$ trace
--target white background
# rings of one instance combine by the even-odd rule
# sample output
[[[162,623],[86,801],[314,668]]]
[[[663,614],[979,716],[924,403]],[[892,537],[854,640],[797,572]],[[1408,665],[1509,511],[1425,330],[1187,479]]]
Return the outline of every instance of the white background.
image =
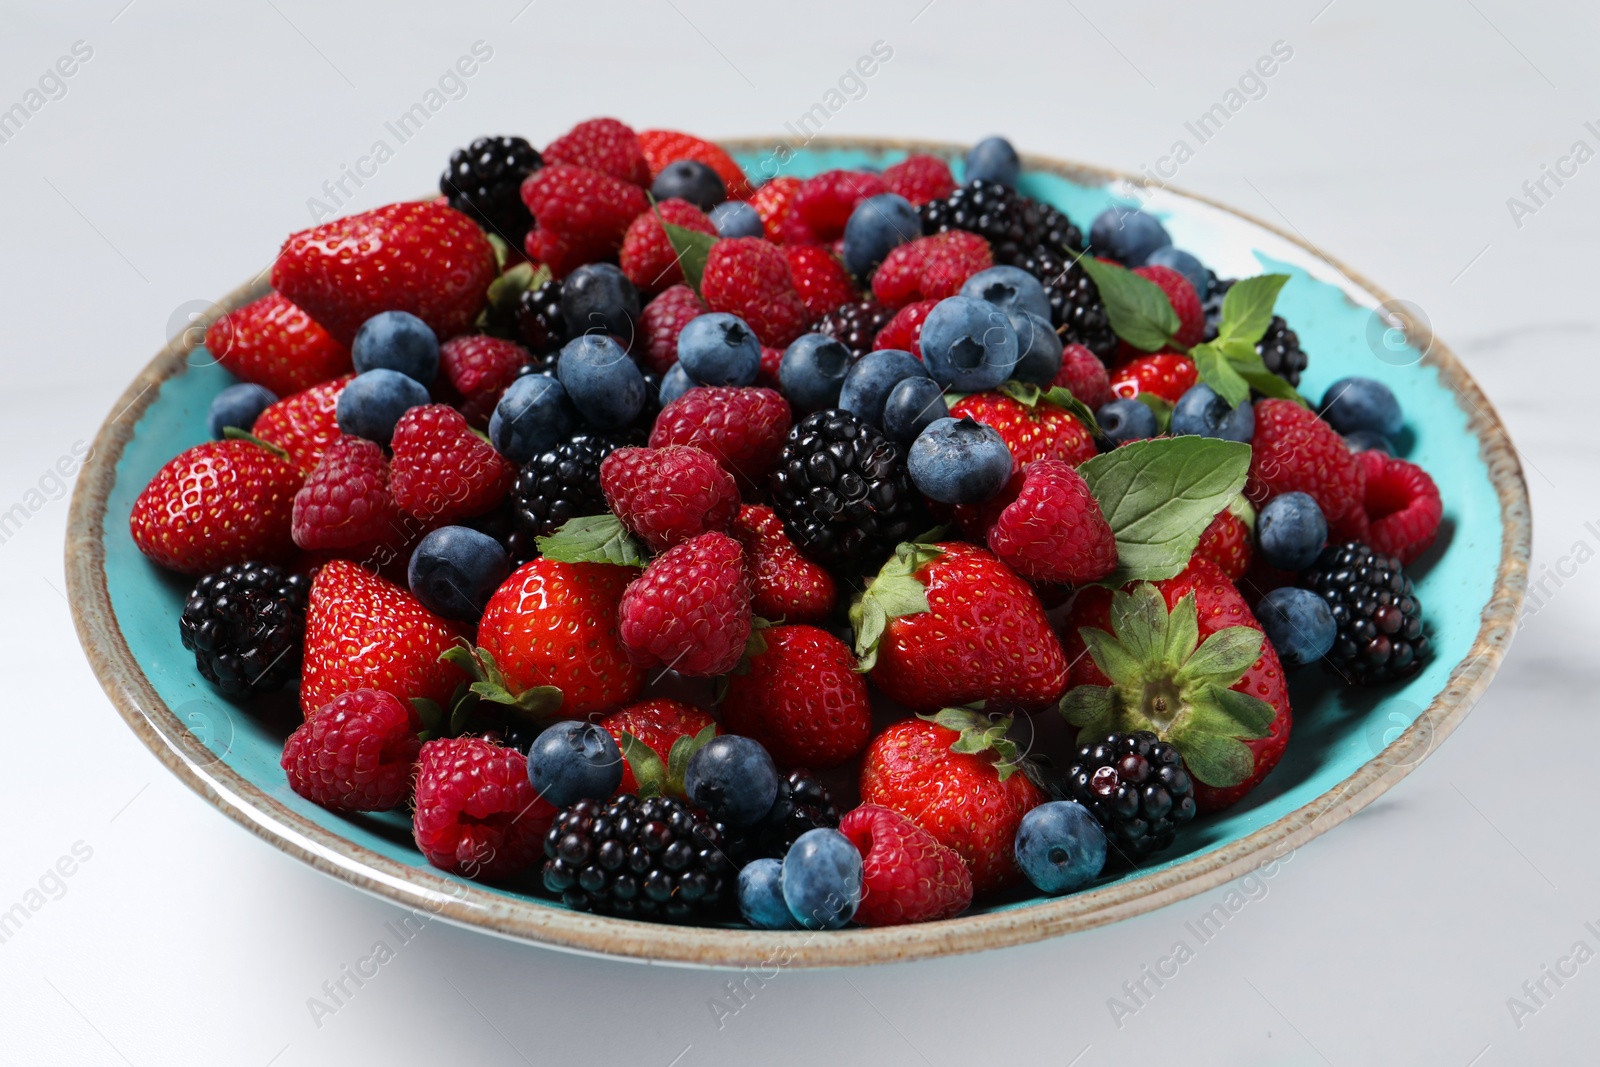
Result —
[[[0,1062],[74,1065],[614,1062],[641,1065],[740,1063],[1039,1063],[1482,1064],[1595,1062],[1600,962],[1587,963],[1518,1028],[1506,1000],[1570,950],[1600,913],[1595,789],[1598,565],[1575,563],[1600,549],[1594,411],[1600,161],[1590,162],[1517,227],[1506,201],[1581,138],[1600,149],[1594,6],[1486,0],[1310,0],[1129,5],[1093,0],[1008,5],[957,0],[770,4],[691,0],[345,5],[279,0],[185,6],[159,0],[0,6],[0,108],[15,102],[80,39],[93,56],[0,152],[0,511],[17,502],[94,430],[188,302],[218,296],[265,265],[286,233],[308,224],[307,203],[479,39],[494,57],[356,197],[360,209],[427,190],[453,147],[483,133],[517,132],[539,145],[593,114],[721,136],[774,133],[814,104],[876,39],[895,55],[824,131],[968,140],[1000,130],[1025,149],[1131,169],[1153,162],[1278,39],[1295,55],[1174,180],[1297,231],[1424,309],[1493,398],[1521,450],[1537,515],[1534,577],[1558,565],[1569,574],[1528,621],[1496,683],[1455,737],[1389,796],[1300,852],[1137,1013],[1115,1025],[1106,1001],[1165,953],[1223,890],[1090,934],[979,956],[848,972],[779,974],[719,1029],[708,1006],[726,975],[562,956],[433,923],[320,1028],[305,1001],[372,946],[399,912],[307,869],[239,829],[171,778],[122,725],[83,662],[61,590],[66,500],[47,500],[1,548],[0,910],[17,900],[79,840],[93,856],[0,952]]]

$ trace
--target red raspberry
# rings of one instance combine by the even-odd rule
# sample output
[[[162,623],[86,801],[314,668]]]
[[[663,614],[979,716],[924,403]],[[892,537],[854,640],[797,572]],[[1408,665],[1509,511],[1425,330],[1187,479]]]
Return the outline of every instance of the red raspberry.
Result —
[[[380,446],[364,438],[344,434],[328,445],[316,467],[294,497],[292,533],[296,545],[305,550],[334,550],[358,548],[387,542],[395,535],[398,512],[389,487],[389,465]]]
[[[739,164],[718,145],[686,133],[664,130],[639,131],[638,138],[653,177],[658,175],[669,163],[685,159],[693,160],[706,164],[722,178],[729,199],[748,200],[754,191]]]
[[[782,451],[791,426],[792,415],[787,401],[775,390],[752,387],[703,387],[690,390],[661,411],[653,426],[649,443],[657,448],[667,445],[694,445],[709,452],[745,487],[764,486]]]
[[[1114,535],[1084,479],[1066,462],[1045,458],[1026,465],[1021,491],[987,532],[988,547],[1013,570],[1034,582],[1081,585],[1107,577],[1117,566],[1117,549]]]
[[[412,772],[421,745],[417,735],[423,725],[412,707],[387,692],[363,688],[339,696],[296,729],[286,741],[280,763],[294,792],[332,811],[388,811],[402,806],[411,794]]]
[[[841,262],[823,248],[809,245],[795,245],[784,248],[795,287],[811,318],[816,319],[845,304],[859,299],[859,295],[851,278]]]
[[[809,315],[795,288],[787,261],[781,248],[758,237],[720,240],[711,248],[702,280],[701,295],[709,309],[738,315],[755,332],[763,345],[784,348],[803,332]]]
[[[673,744],[683,736],[696,737],[708,726],[715,726],[715,720],[706,712],[696,707],[671,699],[657,698],[636,703],[605,716],[598,723],[620,743],[622,734],[626,733],[647,746],[667,765]],[[625,760],[623,775],[616,793],[638,792],[638,783],[631,767]]]
[[[756,380],[756,384],[761,387],[774,390],[779,390],[781,385],[779,375],[783,354],[783,350],[767,346],[761,346],[761,361]]]
[[[677,340],[686,324],[708,310],[696,292],[685,283],[669,287],[642,308],[639,328],[645,339],[645,355],[651,369],[660,374],[665,374],[677,361]]]
[[[750,200],[762,221],[766,238],[770,241],[781,242],[785,223],[792,208],[794,199],[803,183],[800,179],[786,176],[772,178],[756,190]]]
[[[609,259],[619,251],[628,226],[649,204],[641,188],[592,169],[560,163],[543,167],[529,176],[521,187],[521,197],[537,222],[525,238],[525,250],[532,260],[546,264],[557,277],[563,277],[582,264]]]
[[[1408,565],[1429,548],[1435,540],[1442,517],[1442,503],[1440,493],[1432,478],[1418,466],[1375,450],[1356,454],[1365,475],[1364,513],[1369,522],[1369,534],[1363,540],[1380,554],[1397,556],[1403,565]]]
[[[1253,555],[1251,531],[1244,521],[1231,511],[1225,509],[1216,516],[1204,531],[1193,556],[1206,558],[1218,566],[1232,582],[1238,583],[1250,567]]]
[[[931,299],[913,302],[899,309],[894,316],[878,333],[872,346],[874,350],[891,349],[907,351],[921,359],[920,335],[926,316],[940,300]]]
[[[1156,284],[1167,297],[1180,322],[1180,327],[1174,339],[1181,346],[1188,348],[1200,343],[1204,339],[1205,324],[1202,304],[1192,284],[1183,274],[1172,268],[1158,265],[1135,268],[1133,273]]]
[[[486,513],[498,505],[509,491],[517,472],[485,439],[473,433],[464,416],[447,405],[433,404],[409,408],[396,424],[392,440],[393,457],[389,484],[397,506],[426,523],[447,524]]]
[[[1133,398],[1142,392],[1153,394],[1173,405],[1199,380],[1194,361],[1187,356],[1171,353],[1152,354],[1139,354],[1119,361],[1111,370],[1109,378],[1111,391],[1116,397]]]
[[[455,338],[440,346],[441,369],[445,379],[460,398],[460,410],[470,424],[479,429],[485,428],[502,394],[518,376],[523,366],[531,360],[526,349],[512,341],[476,333]]]
[[[781,625],[764,630],[757,636],[762,647],[737,674],[731,675],[719,711],[729,731],[760,741],[780,767],[828,768],[852,759],[865,748],[871,736],[871,705],[866,683],[848,646],[828,632],[810,625]]]
[[[261,385],[283,398],[351,371],[350,350],[335,340],[303,310],[276,291],[244,307],[225,314],[210,325],[205,334],[205,349],[222,365],[240,379]]]
[[[917,239],[892,249],[873,276],[872,283],[873,294],[883,305],[897,308],[918,300],[939,300],[958,294],[965,281],[975,274],[994,265],[988,242],[980,236],[963,230],[950,231]]]
[[[914,205],[919,207],[931,201],[945,198],[955,191],[956,183],[948,165],[942,159],[928,155],[911,155],[904,160],[885,169],[883,177],[890,191],[903,196]]]
[[[682,444],[659,448],[623,447],[612,452],[600,465],[600,484],[609,506],[626,527],[642,538],[653,552],[660,552],[709,530],[725,530],[739,509],[739,493],[733,479],[707,452]]]
[[[543,151],[542,156],[546,164],[567,164],[592,169],[636,186],[649,187],[653,175],[637,135],[630,127],[613,118],[597,118],[582,122],[554,141]]]
[[[298,468],[307,475],[314,469],[328,444],[340,436],[336,415],[337,397],[354,375],[348,374],[280,400],[267,408],[258,418],[252,430],[253,435],[285,450]]]
[[[656,219],[656,211],[646,210],[633,220],[625,233],[619,260],[622,271],[644,295],[650,295],[684,282],[682,267],[660,220],[715,237],[716,228],[699,208],[681,199],[669,199],[656,204],[661,220]]]
[[[832,610],[836,597],[836,584],[827,569],[802,554],[789,538],[775,512],[765,505],[744,505],[740,510],[729,531],[743,546],[752,584],[754,613],[770,620],[782,620],[793,623],[823,621]]]
[[[863,893],[853,921],[867,927],[888,926],[955,918],[969,906],[974,895],[971,873],[961,856],[903,814],[877,804],[864,804],[845,814],[839,828],[863,856]]]
[[[1064,347],[1062,366],[1052,384],[1066,388],[1093,411],[1112,399],[1108,372],[1104,364],[1091,350],[1080,344],[1072,343]]]
[[[653,559],[642,575],[629,584],[619,604],[618,633],[624,649],[633,665],[643,668],[659,666],[691,677],[723,675],[737,667],[751,632],[750,586],[739,542],[723,534],[710,531],[674,547]]]
[[[795,194],[792,209],[783,226],[782,233],[785,243],[828,245],[841,237],[852,212],[861,201],[889,190],[883,178],[876,174],[833,169],[805,180]]]
[[[1290,400],[1270,398],[1255,403],[1256,429],[1252,444],[1252,461],[1245,496],[1258,508],[1282,492],[1301,491],[1313,496],[1332,527],[1348,513],[1362,508],[1364,489],[1363,471],[1339,434],[1309,410]]]
[[[543,840],[557,810],[536,793],[528,778],[524,755],[477,736],[431,739],[420,750],[412,831],[417,845],[431,865],[473,878],[499,879],[520,873],[543,856]]]

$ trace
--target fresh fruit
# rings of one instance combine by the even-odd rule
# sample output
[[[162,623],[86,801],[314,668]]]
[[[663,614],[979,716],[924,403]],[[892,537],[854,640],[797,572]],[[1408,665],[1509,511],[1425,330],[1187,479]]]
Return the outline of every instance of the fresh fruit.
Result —
[[[407,580],[410,590],[427,609],[443,617],[468,621],[479,619],[490,597],[510,573],[510,563],[503,545],[486,534],[466,527],[453,525],[439,528],[425,535],[413,551],[408,564]]]
[[[627,734],[653,751],[664,767],[668,764],[674,744],[682,738],[696,738],[709,727],[716,733],[716,722],[709,714],[696,707],[671,699],[655,698],[627,706],[602,718],[598,723],[621,745],[623,734]],[[638,793],[639,784],[632,767],[625,758],[621,780],[615,791],[623,793]]]
[[[1255,403],[1256,432],[1252,442],[1251,473],[1244,494],[1258,509],[1274,496],[1296,491],[1307,493],[1315,500],[1331,528],[1348,513],[1361,509],[1364,492],[1362,469],[1336,432],[1314,414],[1292,401],[1268,398]]]
[[[939,300],[920,300],[907,305],[894,314],[878,333],[871,346],[873,350],[898,350],[908,352],[921,359],[921,333],[928,314],[938,305]]]
[[[1193,780],[1184,767],[1179,748],[1160,740],[1154,732],[1141,731],[1080,736],[1081,745],[1067,770],[1066,791],[1071,801],[1076,801],[1103,829],[1102,861],[1108,848],[1110,858],[1126,866],[1138,866],[1142,859],[1171,846],[1178,829],[1196,816]]]
[[[818,332],[803,335],[790,344],[783,354],[779,369],[779,384],[785,397],[793,407],[807,414],[837,405],[842,385],[851,366],[852,352],[844,343],[825,333]]]
[[[1012,473],[1013,457],[998,431],[969,417],[957,418],[948,417],[934,421],[921,432],[909,448],[907,465],[912,481],[925,496],[942,504],[975,505],[990,499],[1006,485]]]
[[[1376,684],[1413,676],[1432,656],[1432,644],[1425,631],[1421,606],[1399,560],[1376,552],[1367,545],[1354,542],[1328,545],[1312,567],[1301,574],[1301,584],[1319,595],[1329,605],[1338,633],[1325,659],[1331,670],[1350,684]]]
[[[664,374],[677,363],[677,341],[688,322],[706,313],[707,309],[697,293],[686,285],[680,284],[669,287],[644,306],[639,323],[640,332],[644,339],[643,354],[651,370]]]
[[[398,507],[424,524],[449,523],[479,515],[496,507],[506,497],[517,472],[490,443],[473,432],[463,415],[447,405],[430,404],[409,409],[399,420],[393,434],[389,486]]]
[[[1018,338],[1018,359],[1010,375],[1017,381],[1048,389],[1060,373],[1063,355],[1063,347],[1060,337],[1045,319],[1026,311],[1011,311],[1006,316]]]
[[[996,387],[1010,375],[1018,360],[1017,338],[1007,316],[993,304],[968,297],[956,296],[939,302],[928,314],[921,333],[921,355],[931,377],[948,388],[964,392],[979,392]]]
[[[751,826],[757,823],[768,813],[779,794],[780,780],[770,755],[759,743],[748,737],[726,734],[715,738],[697,750],[690,759],[685,773],[685,787],[687,798],[714,818],[733,828]]]
[[[940,300],[958,295],[969,278],[991,267],[994,262],[988,242],[976,235],[959,229],[926,237],[917,237],[888,251],[881,264],[872,275],[872,291],[875,298],[884,305],[897,308],[926,299]]]
[[[340,432],[365,438],[386,446],[391,441],[395,426],[405,413],[415,407],[429,403],[430,397],[427,388],[409,376],[390,369],[373,369],[357,375],[339,392],[336,402],[336,417]]]
[[[349,372],[352,364],[348,347],[332,338],[309,314],[276,291],[220,317],[205,330],[205,349],[225,368],[244,381],[260,385],[283,398]]]
[[[520,248],[532,219],[520,196],[520,187],[526,177],[543,165],[543,157],[524,138],[512,136],[480,137],[466,147],[453,152],[439,183],[439,192],[448,198],[450,206],[471,217],[488,231],[497,234],[511,247]]]
[[[700,290],[703,300],[710,309],[736,315],[753,329],[762,345],[783,348],[802,333],[810,316],[794,285],[787,258],[778,246],[757,238],[719,240],[708,253]]]
[[[829,251],[816,245],[785,246],[784,253],[789,265],[793,283],[811,319],[819,318],[847,303],[857,301],[859,293],[844,265]]]
[[[344,812],[388,811],[403,806],[411,794],[413,774],[421,745],[417,732],[423,727],[414,709],[386,691],[364,688],[342,694],[302,723],[286,741],[280,763],[294,792],[329,810]]]
[[[713,169],[723,182],[729,197],[745,200],[754,192],[741,167],[720,146],[689,134],[666,130],[646,130],[638,132],[638,140],[649,165],[652,175],[659,174],[669,163],[681,159],[690,159],[705,163]]]
[[[924,154],[914,154],[884,169],[883,178],[891,192],[898,194],[919,208],[931,201],[947,198],[955,191],[956,185],[949,166],[940,158]]]
[[[888,191],[883,179],[878,174],[843,170],[830,170],[804,180],[795,193],[781,231],[784,243],[828,245],[842,237],[852,213],[861,202]]]
[[[413,837],[430,864],[450,872],[474,878],[503,879],[526,870],[537,861],[557,810],[538,796],[528,780],[524,755],[476,736],[431,739],[421,747],[416,773]]]
[[[865,682],[856,671],[856,659],[844,643],[824,630],[808,625],[781,625],[760,631],[758,648],[741,671],[730,676],[719,711],[728,730],[760,741],[778,766],[828,768],[855,757],[867,744],[871,728],[871,707]]]
[[[706,164],[692,159],[680,159],[666,165],[656,172],[650,188],[652,196],[658,201],[677,199],[688,203],[702,211],[707,211],[727,199],[727,191],[723,181],[716,171]]]
[[[1305,493],[1290,492],[1274,497],[1257,512],[1256,531],[1257,545],[1264,563],[1283,570],[1298,571],[1310,566],[1321,552],[1327,539],[1328,525],[1315,500]]]
[[[629,659],[637,668],[662,667],[687,676],[713,676],[727,673],[737,666],[751,632],[749,579],[738,542],[719,532],[707,532],[675,545],[652,560],[642,575],[630,583],[619,604],[618,635]]]
[[[1292,667],[1308,664],[1322,658],[1331,650],[1337,638],[1337,624],[1328,603],[1311,590],[1289,586],[1271,590],[1256,603],[1255,611],[1265,633],[1284,665]]]
[[[716,234],[716,228],[701,209],[683,199],[664,199],[634,218],[625,232],[619,256],[620,269],[640,294],[654,294],[684,282],[683,268],[663,223],[706,234]],[[637,318],[637,305],[633,312]]]
[[[760,214],[746,201],[730,200],[716,205],[707,212],[707,216],[719,237],[726,238],[753,237],[757,238],[766,236]]]
[[[1014,571],[1033,582],[1081,585],[1108,577],[1117,566],[1117,548],[1114,535],[1083,478],[1067,462],[1045,459],[1030,463],[1022,473],[1022,488],[1014,500],[1006,506],[986,535],[989,548]]]
[[[1045,803],[1029,811],[1020,823],[1014,845],[1018,865],[1032,884],[1043,893],[1058,894],[1080,888],[1099,875],[1105,864],[1107,847],[1105,833],[1086,807],[1072,799]]]
[[[916,207],[906,198],[896,193],[887,192],[865,199],[856,205],[843,232],[843,261],[846,269],[859,279],[868,279],[894,248],[921,237],[921,223]]]
[[[651,169],[637,134],[628,126],[613,118],[597,118],[581,122],[546,147],[542,157],[549,163],[585,167],[637,186],[649,186],[651,179]],[[535,208],[535,219],[541,218]]]
[[[220,440],[224,438],[226,429],[231,428],[249,433],[262,412],[280,399],[274,393],[262,386],[246,382],[242,382],[223,388],[213,399],[207,415],[207,429],[211,439]]]
[[[557,377],[574,407],[593,426],[600,429],[616,429],[626,426],[639,416],[647,401],[647,385],[637,366],[611,336],[595,333],[578,336],[563,347],[557,367]]]
[[[756,858],[782,858],[801,835],[818,827],[838,828],[840,815],[828,791],[817,778],[806,771],[796,769],[779,779],[775,798],[765,814],[752,823],[724,831],[724,850],[736,864],[745,864]]]
[[[715,312],[699,316],[686,324],[677,339],[678,362],[697,383],[712,386],[746,386],[754,382],[760,368],[761,344],[747,325],[736,316],[725,313]]]
[[[1160,432],[1157,417],[1152,409],[1136,399],[1118,397],[1100,406],[1095,412],[1096,421],[1103,435],[1111,442],[1116,445],[1154,437]]]
[[[1195,287],[1183,274],[1173,268],[1156,265],[1137,266],[1132,273],[1155,284],[1162,291],[1178,318],[1180,325],[1173,339],[1176,343],[1186,349],[1198,344],[1205,338],[1205,315]]]
[[[405,375],[424,385],[432,383],[437,375],[440,363],[439,342],[433,330],[417,316],[403,311],[384,311],[365,321],[357,332],[351,347],[352,362],[358,375],[379,368],[391,370]]]
[[[1035,397],[1027,390],[973,394],[952,405],[951,416],[958,418],[969,417],[996,430],[1012,454],[1015,472],[1038,459],[1056,459],[1075,466],[1095,455],[1094,442],[1088,428],[1066,409],[1057,405],[1044,396]]]
[[[818,332],[839,340],[855,359],[874,349],[874,342],[880,332],[896,315],[896,311],[869,299],[841,305],[819,319],[815,327]]]
[[[950,417],[942,387],[929,377],[908,377],[895,384],[884,401],[882,421],[886,434],[892,439],[907,445],[914,441],[932,424]]]
[[[1444,514],[1440,492],[1430,475],[1415,465],[1374,450],[1360,454],[1358,461],[1363,470],[1365,484],[1362,508],[1366,521],[1366,540],[1377,553],[1397,557],[1402,565],[1409,565],[1431,546],[1436,538]]]
[[[510,463],[526,463],[536,456],[560,445],[570,434],[574,420],[574,413],[565,389],[554,376],[530,374],[516,378],[500,397],[488,422],[487,436],[494,448]]]
[[[732,477],[708,453],[692,446],[671,445],[659,448],[622,447],[614,451],[600,464],[600,484],[609,508],[628,529],[643,539],[651,551],[662,552],[707,531],[725,530],[740,508],[738,489]]]
[[[744,489],[764,485],[782,455],[791,427],[790,405],[774,390],[762,388],[697,387],[667,404],[656,418],[650,436],[651,446],[685,445],[697,447],[714,456]]]
[[[1021,163],[1015,148],[1003,137],[991,136],[975,144],[966,155],[964,175],[968,181],[986,181],[1013,188],[1021,174]]]
[[[751,581],[753,613],[763,618],[794,623],[821,622],[830,614],[836,598],[836,583],[828,570],[804,556],[789,538],[781,521],[770,507],[763,505],[743,505],[728,531],[741,543]]]
[[[868,927],[899,925],[952,918],[968,908],[973,895],[972,876],[960,855],[902,813],[877,804],[863,804],[847,814],[838,827],[861,854],[863,865],[863,893],[853,921]]]
[[[584,799],[601,800],[616,792],[623,776],[624,762],[618,744],[603,727],[590,723],[568,720],[550,725],[537,736],[526,757],[529,780],[537,794],[545,801],[559,808],[568,807]]]
[[[521,345],[506,339],[479,334],[459,336],[440,346],[440,361],[444,379],[460,398],[460,410],[470,424],[477,429],[485,429],[501,397],[517,379],[532,357]]]
[[[1403,415],[1397,398],[1387,386],[1373,379],[1361,377],[1345,377],[1335,382],[1324,392],[1319,415],[1343,435],[1365,430],[1393,438],[1403,427]]]
[[[776,242],[783,240],[783,232],[796,195],[802,184],[800,179],[787,175],[776,177],[762,184],[751,196],[750,201],[760,216],[763,226],[765,239]]]
[[[1103,361],[1108,361],[1118,353],[1119,339],[1110,324],[1109,315],[1097,287],[1079,262],[1070,255],[1065,258],[1048,252],[1038,252],[1019,260],[1017,264],[1038,277],[1045,286],[1051,307],[1050,321],[1056,326],[1065,344],[1078,344],[1087,348]]]
[[[1263,335],[1255,346],[1267,370],[1285,380],[1292,386],[1298,386],[1303,372],[1308,365],[1308,357],[1300,345],[1298,336],[1280,315],[1273,315]],[[1206,340],[1214,339],[1217,332],[1223,299],[1235,281],[1231,280],[1212,281],[1209,293],[1204,302],[1206,317]]]
[[[338,396],[354,376],[346,375],[283,398],[262,412],[255,422],[252,433],[257,437],[284,450],[303,473],[309,473],[316,466],[326,445],[340,435],[336,412]]]
[[[1154,250],[1145,258],[1145,267],[1159,266],[1172,269],[1183,275],[1190,283],[1200,301],[1204,302],[1211,289],[1211,276],[1197,257],[1190,253],[1169,245]]]
[[[1249,443],[1255,431],[1254,409],[1248,400],[1233,408],[1208,385],[1199,381],[1184,393],[1173,407],[1171,414],[1171,432],[1173,436],[1196,435]]]
[[[631,346],[640,312],[640,297],[634,283],[621,269],[611,263],[591,263],[578,267],[565,277],[561,286],[560,306],[563,320],[569,337],[601,333],[608,334],[625,349]]]
[[[1154,215],[1140,210],[1130,210],[1119,205],[1113,205],[1100,213],[1093,221],[1089,235],[1089,245],[1094,255],[1107,256],[1130,268],[1140,267],[1156,249],[1171,245],[1171,238],[1162,224]]]
[[[550,278],[537,286],[531,286],[519,292],[512,314],[514,337],[536,355],[535,369],[542,371],[553,368],[553,357],[570,337],[561,308],[561,298],[564,286],[561,279]]]
[[[740,913],[747,923],[758,929],[792,929],[795,923],[782,894],[782,864],[780,859],[765,857],[750,861],[740,870],[737,886]]]
[[[507,546],[515,561],[525,561],[535,555],[535,538],[551,535],[570,519],[602,513],[608,507],[599,479],[600,465],[612,451],[629,444],[641,444],[636,435],[620,434],[578,433],[531,458],[520,472],[510,494],[510,507],[514,528]]]
[[[902,350],[880,349],[863,356],[848,368],[840,388],[837,407],[873,426],[881,428],[888,397],[894,388],[906,379],[919,378],[930,380],[926,365],[912,354]]]
[[[295,495],[293,503],[292,536],[297,547],[312,551],[357,550],[391,542],[401,535],[397,508],[391,491],[389,465],[379,445],[364,438],[345,435],[330,443],[316,466]]]
[[[962,285],[960,295],[988,302],[1008,313],[1027,312],[1047,320],[1050,313],[1049,302],[1042,284],[1032,275],[1014,266],[1002,265],[983,270],[972,276]]]
[[[993,250],[995,262],[1023,266],[1045,282],[1065,266],[1061,261],[1071,262],[1069,254],[1083,251],[1082,233],[1060,210],[1017,192],[1006,184],[970,176],[967,183],[940,200],[931,201],[922,207],[923,232],[929,235],[952,230],[964,230],[984,237]],[[1031,270],[1026,261],[1034,257],[1051,257],[1056,269],[1049,271]]]
[[[1110,371],[1110,389],[1115,396],[1128,399],[1144,394],[1151,394],[1174,406],[1197,384],[1198,376],[1193,360],[1186,356],[1168,353],[1135,355],[1119,361]]]
[[[862,895],[863,862],[861,855],[852,842],[836,829],[818,828],[803,834],[789,850],[783,861],[781,879],[783,897],[790,913],[802,928],[814,930],[838,929],[849,922],[859,906]]]
[[[1379,451],[1387,455],[1393,455],[1396,450],[1394,444],[1386,437],[1371,431],[1361,430],[1343,436],[1347,445],[1352,452]]]
[[[1251,530],[1247,522],[1228,508],[1219,513],[1205,529],[1194,554],[1209,560],[1222,570],[1229,580],[1238,583],[1250,567],[1253,554]]]
[[[272,565],[252,561],[228,566],[202,578],[190,591],[178,623],[183,648],[193,651],[199,672],[227,696],[243,696],[274,691],[299,674],[310,580],[305,575],[292,575]]]
[[[645,193],[639,186],[587,167],[552,162],[528,177],[521,187],[521,197],[536,221],[523,242],[530,259],[548,266],[557,278],[563,278],[581,265],[614,257],[620,249],[629,224],[649,207]]]

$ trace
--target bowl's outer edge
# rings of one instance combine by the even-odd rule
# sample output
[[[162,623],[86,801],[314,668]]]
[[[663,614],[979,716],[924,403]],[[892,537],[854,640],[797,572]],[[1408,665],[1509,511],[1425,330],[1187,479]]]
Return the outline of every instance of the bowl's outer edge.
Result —
[[[1140,879],[1023,908],[904,927],[835,931],[818,934],[694,928],[607,919],[527,903],[429,871],[406,866],[352,844],[273,800],[209,753],[156,694],[123,639],[109,601],[104,572],[103,522],[117,464],[136,424],[163,381],[183,371],[189,347],[181,336],[168,344],[131,384],[99,431],[73,493],[66,544],[66,577],[75,626],[91,667],[124,720],[167,768],[214,806],[268,842],[324,872],[401,905],[493,934],[574,951],[654,962],[709,966],[848,966],[925,958],[1010,946],[1091,928],[1147,912],[1220,885],[1287,854],[1371,803],[1400,780],[1457,726],[1494,676],[1514,635],[1526,585],[1531,547],[1531,514],[1520,463],[1494,408],[1452,353],[1420,323],[1413,335],[1465,412],[1501,504],[1502,550],[1495,585],[1472,649],[1428,708],[1396,740],[1329,792],[1248,836]],[[1024,166],[1087,183],[1151,184],[1133,175],[1036,156],[1023,156]],[[1207,197],[1178,193],[1259,225],[1323,260],[1381,301],[1389,299],[1381,289],[1297,236]],[[818,137],[806,147],[923,151],[950,156],[962,150],[949,143]],[[264,295],[269,288],[265,273],[223,298],[201,324]],[[722,142],[732,150],[763,150],[775,144],[770,138]]]

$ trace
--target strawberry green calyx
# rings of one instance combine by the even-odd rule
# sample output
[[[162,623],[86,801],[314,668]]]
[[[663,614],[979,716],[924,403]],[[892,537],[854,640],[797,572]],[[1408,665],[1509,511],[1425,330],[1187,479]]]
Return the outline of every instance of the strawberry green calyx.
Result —
[[[549,722],[559,712],[563,698],[561,688],[554,686],[536,686],[521,692],[512,692],[489,651],[481,647],[475,648],[464,641],[440,653],[440,660],[458,666],[470,679],[469,693],[482,701],[503,706],[512,717],[538,724]],[[451,717],[453,728],[458,714],[465,715],[459,708],[453,708]]]
[[[998,759],[995,765],[1000,781],[1004,781],[1024,766],[1022,752],[1008,735],[1013,722],[1012,716],[997,716],[984,713],[979,706],[945,708],[931,715],[918,715],[922,719],[958,733],[958,739],[950,745],[950,752],[965,754],[995,753]]]
[[[223,428],[223,436],[225,440],[242,440],[263,448],[283,460],[289,460],[290,456],[284,448],[255,436],[239,427],[229,426]]]
[[[1149,730],[1179,749],[1191,773],[1204,784],[1223,789],[1245,781],[1254,770],[1254,757],[1243,741],[1267,737],[1276,712],[1265,700],[1231,689],[1261,656],[1263,635],[1251,627],[1237,626],[1219,630],[1200,643],[1194,594],[1186,594],[1169,613],[1158,588],[1142,582],[1131,592],[1115,592],[1110,612],[1115,635],[1087,626],[1079,631],[1095,664],[1112,682],[1111,686],[1080,685],[1066,692],[1059,707],[1067,721],[1095,737],[1115,732]]]
[[[903,616],[926,613],[930,610],[925,587],[915,576],[917,571],[943,554],[943,549],[923,542],[903,542],[851,606],[849,615],[855,636],[855,651],[859,659],[858,672],[865,673],[875,665],[879,643],[889,622]]]
[[[630,734],[623,732],[619,740],[619,747],[638,784],[637,795],[642,798],[661,795],[685,796],[684,780],[687,766],[692,756],[717,735],[717,726],[711,723],[693,737],[685,735],[676,739],[670,749],[665,765],[653,749]]]

